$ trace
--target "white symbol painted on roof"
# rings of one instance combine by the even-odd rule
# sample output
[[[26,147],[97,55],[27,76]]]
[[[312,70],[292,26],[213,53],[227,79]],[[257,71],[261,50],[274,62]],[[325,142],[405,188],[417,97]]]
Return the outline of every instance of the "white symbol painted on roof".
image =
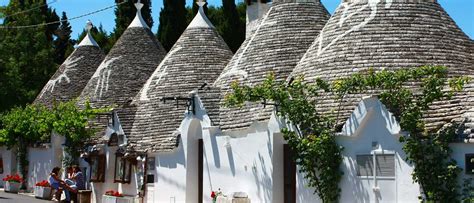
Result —
[[[356,10],[351,12],[349,11],[354,3],[341,3],[340,7],[344,8],[338,23],[339,27],[342,27],[347,19],[349,19],[355,15],[359,14],[361,12],[366,8],[370,8],[371,12],[369,16],[364,19],[364,21],[352,27],[341,35],[335,37],[330,43],[323,47],[324,36],[325,30],[323,29],[320,34],[316,41],[311,47],[318,46],[317,57],[323,53],[342,38],[351,33],[357,31],[365,26],[376,17],[377,13],[377,5],[384,0],[368,0],[368,3]],[[385,0],[385,8],[390,8],[393,0]],[[306,58],[306,54],[303,58]],[[337,8],[340,9],[342,8]]]
[[[77,62],[81,60],[85,56],[82,56],[78,57],[71,57],[67,58],[65,62],[63,64],[64,68],[64,72],[62,73],[54,79],[49,80],[48,82],[43,89],[41,93],[40,98],[43,97],[44,93],[48,91],[51,93],[53,92],[56,85],[61,83],[64,79],[67,83],[70,83],[70,79],[67,74],[67,73],[73,71],[77,71],[73,67],[77,66]]]
[[[256,30],[253,34],[249,41],[243,49],[238,58],[235,64],[232,64],[230,69],[226,70],[218,77],[214,83],[215,86],[221,79],[222,79],[226,77],[237,75],[241,75],[244,79],[248,77],[248,73],[244,70],[240,69],[239,65],[242,59],[243,56],[247,51],[251,44],[252,45],[255,38],[258,34],[259,33],[262,26],[272,24],[272,22],[266,22],[268,18],[269,14],[273,10],[272,6],[267,12],[263,18],[261,23],[258,26]]]
[[[94,74],[91,79],[93,79],[97,78],[97,84],[96,84],[94,93],[96,97],[101,98],[103,94],[103,93],[108,91],[109,83],[109,78],[112,72],[112,70],[110,66],[113,62],[121,58],[121,56],[119,57],[114,57],[110,59],[106,60],[103,61]]]
[[[170,51],[165,57],[149,79],[147,81],[142,89],[140,93],[140,98],[138,98],[142,101],[149,100],[148,96],[148,92],[152,84],[155,86],[160,83],[163,77],[167,75],[167,66],[164,65],[172,55],[182,49],[182,47],[176,47],[176,48]]]

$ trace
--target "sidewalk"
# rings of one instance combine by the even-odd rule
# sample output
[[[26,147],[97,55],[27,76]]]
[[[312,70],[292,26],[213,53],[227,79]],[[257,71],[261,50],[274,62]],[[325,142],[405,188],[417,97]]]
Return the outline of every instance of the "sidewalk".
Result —
[[[35,198],[33,193],[21,193],[17,194],[9,193],[4,192],[3,188],[1,189],[0,190],[0,203],[52,203],[52,201],[50,201],[38,199]]]

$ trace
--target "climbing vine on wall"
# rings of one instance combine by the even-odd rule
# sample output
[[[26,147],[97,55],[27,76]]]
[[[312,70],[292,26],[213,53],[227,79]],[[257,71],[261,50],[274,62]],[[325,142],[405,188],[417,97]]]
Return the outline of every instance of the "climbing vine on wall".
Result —
[[[233,90],[231,94],[226,95],[226,105],[231,106],[243,105],[247,101],[253,102],[266,101],[273,101],[277,107],[279,115],[284,118],[288,123],[289,127],[282,130],[284,137],[287,141],[294,155],[294,159],[296,163],[308,182],[308,186],[316,188],[315,191],[324,202],[333,202],[337,201],[340,195],[339,182],[342,176],[342,171],[338,168],[342,161],[342,157],[341,153],[343,149],[337,144],[335,138],[334,121],[328,117],[318,113],[316,110],[316,101],[308,99],[317,96],[320,90],[329,90],[329,85],[321,80],[314,84],[304,83],[302,78],[296,80],[289,85],[276,81],[274,76],[270,75],[262,84],[251,87],[247,86],[240,86],[235,82],[231,85]]]
[[[321,114],[316,108],[319,94],[334,95],[337,101],[342,101],[346,95],[372,92],[378,95],[380,99],[395,115],[399,120],[402,129],[408,132],[410,136],[402,137],[400,141],[404,143],[404,150],[407,154],[407,160],[416,165],[412,178],[421,185],[425,195],[424,200],[443,201],[453,202],[457,200],[459,187],[456,179],[460,170],[450,157],[451,151],[448,145],[454,138],[457,125],[452,125],[441,129],[427,130],[423,118],[423,114],[433,102],[449,99],[458,91],[462,89],[468,78],[462,77],[449,79],[446,67],[426,66],[412,69],[404,69],[396,71],[375,71],[371,69],[363,73],[354,74],[347,78],[329,82],[318,79],[313,83],[307,83],[300,77],[289,83],[276,81],[274,76],[270,75],[263,83],[255,86],[242,86],[235,82],[231,85],[233,92],[227,95],[225,99],[227,106],[240,106],[247,102],[274,102],[279,115],[287,121],[289,127],[282,130],[284,136],[295,155],[294,159],[307,180],[310,187],[314,187],[315,191],[324,202],[337,202],[340,195],[339,182],[342,176],[339,166],[342,161],[342,147],[337,144],[335,138],[337,124],[341,122],[336,120],[338,112],[332,116],[328,114]],[[416,84],[416,88],[407,86],[408,83]]]
[[[451,99],[456,92],[461,91],[464,85],[470,80],[466,77],[454,77],[449,80],[447,68],[438,66],[425,66],[419,68],[394,71],[378,71],[370,70],[365,73],[354,74],[349,78],[337,81],[334,85],[333,91],[340,95],[366,92],[371,91],[380,91],[378,95],[381,101],[398,119],[402,130],[408,132],[409,136],[400,137],[400,141],[404,144],[403,149],[407,155],[407,161],[415,165],[412,176],[414,181],[420,184],[423,194],[420,198],[426,201],[443,202],[457,202],[460,196],[459,191],[460,187],[457,178],[461,170],[451,156],[452,151],[448,145],[457,137],[459,125],[455,123],[428,129],[423,116],[434,102]]]

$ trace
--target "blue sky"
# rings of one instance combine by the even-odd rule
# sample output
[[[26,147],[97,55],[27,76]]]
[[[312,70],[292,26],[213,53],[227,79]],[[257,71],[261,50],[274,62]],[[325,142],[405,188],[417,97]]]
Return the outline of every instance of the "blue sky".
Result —
[[[438,1],[448,13],[471,39],[474,39],[474,0],[438,0]],[[77,16],[109,6],[114,4],[114,0],[57,0],[56,2],[50,5],[60,14],[62,11],[66,11],[68,17],[72,17]],[[113,30],[114,24],[114,18],[113,9],[110,9],[94,15],[81,18],[70,22],[73,28],[72,38],[76,38],[83,28],[85,23],[89,18],[96,25],[102,24],[107,31]],[[162,6],[163,0],[152,0],[152,8],[155,24],[152,30],[156,33],[157,28],[159,12]],[[329,12],[333,13],[335,9],[342,0],[322,0],[323,4],[325,5]],[[222,0],[208,0],[210,5],[220,5]],[[4,5],[8,4],[9,0],[0,0],[0,5]],[[191,5],[193,0],[186,0],[188,5]],[[244,0],[235,0],[238,2],[242,2]],[[55,0],[48,0],[48,2],[52,2]]]

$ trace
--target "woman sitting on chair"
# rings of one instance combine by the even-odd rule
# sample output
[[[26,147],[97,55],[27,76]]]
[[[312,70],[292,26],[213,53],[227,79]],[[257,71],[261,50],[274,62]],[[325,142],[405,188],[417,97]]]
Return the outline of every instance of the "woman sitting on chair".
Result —
[[[61,168],[57,167],[54,167],[52,171],[49,178],[49,182],[52,188],[56,190],[55,195],[53,199],[53,201],[57,201],[60,202],[61,198],[61,194],[63,190],[64,190],[66,197],[66,202],[70,202],[70,193],[68,192],[72,191],[74,192],[75,190],[69,186],[66,182],[60,179],[60,172]]]

